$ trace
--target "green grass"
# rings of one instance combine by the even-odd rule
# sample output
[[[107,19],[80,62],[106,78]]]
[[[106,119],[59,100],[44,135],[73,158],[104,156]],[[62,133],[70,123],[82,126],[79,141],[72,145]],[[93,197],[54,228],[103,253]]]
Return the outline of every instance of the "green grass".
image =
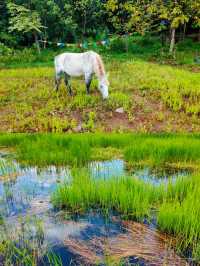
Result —
[[[97,209],[101,209],[107,213],[111,210],[114,210],[124,215],[124,216],[134,218],[138,220],[142,220],[145,216],[149,217],[150,205],[154,198],[155,198],[153,186],[147,184],[145,185],[141,182],[132,178],[128,178],[128,177],[116,179],[115,178],[107,180],[95,180],[89,177],[88,173],[83,171],[77,170],[77,172],[73,174],[73,180],[71,185],[61,185],[53,196],[52,201],[56,207],[67,207],[67,209],[76,213],[81,213],[89,210],[92,208]]]
[[[2,178],[6,178],[16,174],[18,169],[17,170],[17,166],[10,160],[5,160],[0,158],[0,179]]]
[[[109,49],[102,48],[98,51],[104,59],[110,82],[110,97],[108,101],[103,102],[97,88],[97,80],[92,81],[91,95],[86,95],[84,82],[78,79],[72,81],[74,96],[70,98],[63,83],[58,94],[54,90],[54,76],[53,59],[55,55],[68,50],[68,48],[63,50],[44,50],[39,56],[33,49],[26,49],[22,51],[16,51],[13,56],[1,56],[0,87],[0,113],[1,127],[0,132],[71,132],[76,131],[78,125],[81,125],[81,130],[94,132],[101,131],[111,131],[163,132],[185,132],[192,131],[197,133],[200,129],[199,117],[200,109],[199,102],[200,98],[199,87],[199,73],[200,66],[193,62],[199,48],[199,44],[187,40],[177,45],[177,60],[167,58],[165,53],[156,37],[143,37],[135,36],[129,40],[130,49],[128,54],[123,52],[125,39],[115,40]],[[115,109],[123,106],[125,113],[121,122],[116,117]],[[78,52],[77,48],[73,51]]]
[[[152,139],[150,138],[146,138],[142,141],[137,141],[128,147],[125,151],[125,160],[132,162],[142,161],[146,161],[150,164],[155,165],[162,165],[166,163],[174,163],[183,162],[187,163],[196,162],[198,163],[200,159],[200,143],[198,139],[188,139],[187,137],[177,138],[168,138],[162,139],[156,138]]]
[[[116,158],[117,153],[120,158],[123,157],[130,165],[137,164],[144,164],[152,166],[165,166],[172,165],[181,167],[181,165],[185,166],[187,165],[196,167],[199,165],[200,157],[200,139],[199,135],[191,135],[187,134],[183,135],[179,134],[136,134],[130,133],[124,134],[87,133],[83,134],[0,134],[0,146],[15,147],[15,157],[20,161],[32,165],[48,165],[52,164],[59,165],[67,164],[78,167],[83,166],[93,159],[102,159],[104,155],[108,158]]]
[[[193,259],[200,261],[200,232],[199,219],[200,211],[199,192],[200,178],[199,174],[191,178],[187,185],[183,187],[179,185],[179,191],[181,191],[182,197],[176,192],[173,197],[166,200],[159,206],[158,219],[158,223],[160,231],[161,230],[175,235],[177,239],[177,247],[181,250],[187,251],[191,249]]]

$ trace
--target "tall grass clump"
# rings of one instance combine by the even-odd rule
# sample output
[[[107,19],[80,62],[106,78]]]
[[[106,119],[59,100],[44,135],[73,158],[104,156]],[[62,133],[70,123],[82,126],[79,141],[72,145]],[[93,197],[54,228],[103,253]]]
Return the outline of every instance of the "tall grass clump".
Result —
[[[70,164],[74,166],[81,166],[85,164],[90,160],[91,152],[89,144],[85,140],[81,140],[81,137],[77,138],[72,136],[66,137],[63,136],[46,134],[47,135],[38,135],[31,137],[28,139],[24,139],[17,147],[17,156],[19,160],[28,164],[33,165],[38,165],[43,166],[52,164],[53,165],[59,165]]]
[[[162,139],[156,138],[158,139],[145,138],[140,143],[140,141],[133,143],[126,149],[124,154],[127,161],[132,162],[146,161],[147,162],[154,165],[161,165],[167,163],[189,162],[188,163],[194,162],[198,162],[200,159],[200,142],[194,139],[189,139],[184,137],[180,138],[172,138],[172,139],[168,138]]]
[[[150,184],[146,184],[137,179],[126,177],[117,178],[113,178],[106,180],[101,179],[97,180],[89,177],[87,171],[78,171],[72,176],[74,176],[71,184],[62,184],[58,187],[57,191],[53,194],[52,201],[55,207],[60,208],[66,208],[71,211],[77,213],[85,212],[91,209],[100,209],[106,211],[116,211],[121,214],[130,217],[140,220],[146,216],[149,216],[150,209],[153,202],[157,196],[154,189]]]
[[[16,164],[13,162],[9,160],[5,160],[1,158],[0,159],[0,177],[6,177],[12,175],[17,172],[18,168]]]
[[[200,261],[200,225],[199,221],[200,213],[200,203],[199,192],[200,194],[199,181],[195,187],[189,186],[186,196],[181,201],[177,198],[175,198],[171,201],[166,201],[159,207],[158,222],[159,228],[163,231],[170,233],[175,235],[178,240],[177,242],[178,248],[184,251],[192,250],[192,257]],[[197,177],[200,178],[200,176]]]
[[[0,136],[0,147],[3,146],[10,147],[14,147],[20,143],[20,142],[26,138],[26,134],[9,134],[1,133]]]
[[[194,191],[196,187],[200,186],[200,181],[199,174],[197,173],[192,173],[194,174],[190,174],[177,177],[175,181],[169,177],[169,178],[166,183],[161,183],[155,188],[156,192],[155,206],[157,208],[163,204],[166,203],[170,203],[177,202],[181,203],[186,199],[189,194]]]

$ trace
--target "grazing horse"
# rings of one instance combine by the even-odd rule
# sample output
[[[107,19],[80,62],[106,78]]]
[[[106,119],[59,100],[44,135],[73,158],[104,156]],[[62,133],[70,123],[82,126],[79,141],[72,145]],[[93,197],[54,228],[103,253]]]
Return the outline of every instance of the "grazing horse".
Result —
[[[56,75],[55,80],[56,90],[58,90],[61,79],[63,73],[64,75],[64,79],[70,95],[72,95],[72,91],[70,83],[70,77],[84,76],[86,85],[86,91],[89,95],[90,90],[90,86],[92,79],[93,74],[96,74],[99,82],[99,86],[98,86],[103,98],[104,99],[108,98],[108,88],[109,84],[102,59],[101,59],[100,55],[92,51],[81,53],[63,53],[55,57],[55,67]]]

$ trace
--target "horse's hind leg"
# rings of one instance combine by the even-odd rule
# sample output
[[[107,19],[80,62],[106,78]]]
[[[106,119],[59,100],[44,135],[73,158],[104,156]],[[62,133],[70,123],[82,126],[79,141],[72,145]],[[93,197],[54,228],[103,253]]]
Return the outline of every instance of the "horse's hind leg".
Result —
[[[60,74],[56,74],[55,79],[55,90],[58,91],[60,83],[61,83],[61,75]]]
[[[90,87],[92,79],[92,74],[85,74],[86,91],[88,95],[90,92]]]
[[[70,80],[70,76],[65,73],[64,76],[65,83],[67,88],[68,88],[69,95],[72,96],[72,90]]]

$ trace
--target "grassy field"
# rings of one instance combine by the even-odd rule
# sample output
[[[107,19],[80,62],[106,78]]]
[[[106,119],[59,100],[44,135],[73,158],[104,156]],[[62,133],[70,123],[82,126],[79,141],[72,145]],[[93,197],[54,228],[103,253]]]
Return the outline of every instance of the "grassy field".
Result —
[[[36,165],[45,166],[53,164],[56,165],[64,165],[68,164],[74,167],[86,165],[90,160],[101,160],[115,158],[124,158],[129,165],[136,164],[160,167],[169,165],[180,168],[191,168],[195,170],[197,169],[200,161],[200,137],[198,134],[194,135],[184,134],[136,134],[131,133],[121,134],[114,133],[110,134],[98,133],[96,134],[90,133],[84,134],[0,134],[0,146],[14,148],[16,159],[29,165]]]
[[[109,51],[99,51],[102,53],[109,76],[110,84],[110,97],[108,101],[103,102],[97,88],[97,80],[93,80],[91,94],[86,96],[84,80],[73,80],[72,84],[74,96],[69,97],[63,82],[58,94],[54,90],[54,79],[53,56],[60,51],[47,52],[37,57],[28,52],[23,56],[28,59],[26,64],[17,54],[11,63],[3,57],[5,62],[0,72],[0,115],[1,127],[0,131],[5,132],[83,132],[109,131],[122,132],[126,131],[145,132],[198,132],[200,128],[199,118],[200,108],[199,102],[200,96],[199,77],[200,66],[194,64],[195,50],[190,51],[186,48],[179,49],[176,60],[172,61],[161,57],[161,48],[156,50],[155,45],[150,48],[139,46],[134,46],[129,54]],[[123,113],[118,113],[115,109],[123,107]],[[5,68],[15,66],[18,62],[18,68]],[[187,60],[182,60],[188,56]],[[195,49],[199,48],[196,44]]]

